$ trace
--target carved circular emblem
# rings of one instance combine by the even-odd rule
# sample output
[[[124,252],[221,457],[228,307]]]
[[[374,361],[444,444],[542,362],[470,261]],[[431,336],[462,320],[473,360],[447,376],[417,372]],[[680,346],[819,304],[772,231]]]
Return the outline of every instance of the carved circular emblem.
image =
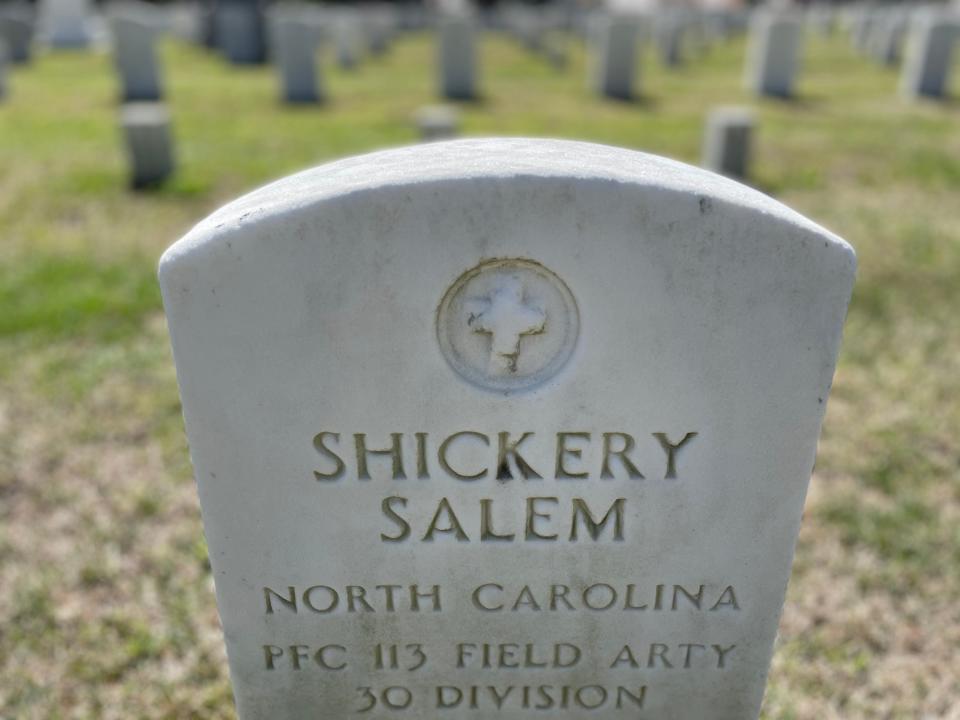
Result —
[[[523,259],[499,259],[484,262],[461,275],[444,295],[437,313],[437,335],[442,350],[450,366],[462,377],[483,388],[507,393],[532,388],[557,373],[569,358],[575,346],[579,330],[579,317],[575,300],[565,283],[551,271],[534,261]]]

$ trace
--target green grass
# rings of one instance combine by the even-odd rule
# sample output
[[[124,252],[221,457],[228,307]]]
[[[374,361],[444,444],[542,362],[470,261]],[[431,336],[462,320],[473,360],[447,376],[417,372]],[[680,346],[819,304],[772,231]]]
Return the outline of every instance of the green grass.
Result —
[[[0,718],[232,718],[230,691],[154,269],[163,249],[216,206],[274,178],[336,157],[416,141],[411,116],[422,105],[434,103],[433,47],[426,35],[402,38],[389,54],[346,73],[322,58],[330,101],[321,107],[286,107],[278,101],[278,82],[269,68],[232,68],[206,52],[167,41],[162,49],[180,169],[170,184],[152,193],[128,191],[111,59],[98,54],[49,54],[11,73],[11,92],[0,112],[0,576]],[[719,104],[751,105],[759,117],[754,184],[850,240],[858,250],[860,268],[765,706],[768,719],[949,717],[960,708],[956,598],[960,592],[960,264],[960,104],[907,103],[896,97],[897,74],[853,56],[845,39],[810,38],[797,101],[756,100],[740,88],[744,42],[724,44],[673,72],[662,69],[648,50],[643,59],[641,103],[606,102],[588,94],[583,47],[573,42],[564,72],[496,35],[483,40],[483,100],[461,104],[464,134],[572,137],[620,145],[697,162],[706,111]]]

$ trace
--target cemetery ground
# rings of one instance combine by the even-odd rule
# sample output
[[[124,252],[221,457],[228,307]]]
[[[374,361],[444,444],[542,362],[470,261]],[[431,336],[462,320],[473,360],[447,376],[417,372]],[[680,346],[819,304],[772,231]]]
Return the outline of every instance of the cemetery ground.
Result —
[[[155,273],[158,254],[211,209],[270,179],[341,156],[415,141],[412,117],[419,106],[434,103],[433,46],[426,36],[410,36],[350,73],[324,63],[330,102],[324,107],[284,107],[271,69],[233,69],[201,51],[168,41],[161,48],[180,168],[171,183],[153,194],[128,192],[113,70],[105,54],[55,54],[13,72],[10,98],[0,110],[0,570],[0,718],[232,718],[227,669]],[[847,238],[858,250],[860,269],[807,507],[765,703],[765,718],[960,718],[960,240],[960,104],[908,104],[896,97],[897,74],[853,56],[845,39],[810,39],[797,101],[754,101],[741,90],[742,40],[719,46],[677,71],[664,71],[646,50],[640,103],[604,101],[588,95],[582,47],[571,44],[569,66],[563,73],[502,37],[483,39],[483,100],[461,105],[465,134],[570,137],[640,149],[697,163],[706,109],[718,104],[753,104],[760,120],[753,184]]]

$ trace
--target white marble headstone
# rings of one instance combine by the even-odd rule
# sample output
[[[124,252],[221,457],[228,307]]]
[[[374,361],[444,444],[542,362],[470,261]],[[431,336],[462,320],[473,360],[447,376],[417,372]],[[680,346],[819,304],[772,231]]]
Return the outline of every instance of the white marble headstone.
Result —
[[[901,73],[900,88],[902,95],[909,98],[927,97],[942,98],[948,94],[950,77],[955,47],[960,36],[960,17],[932,11],[917,11],[911,21],[907,50]]]
[[[596,15],[590,18],[588,31],[590,43],[591,62],[589,66],[590,84],[597,94],[617,99],[626,100],[634,99],[638,94],[638,57],[641,40],[641,19],[633,16]]]
[[[91,24],[92,20],[92,3],[88,0],[41,0],[41,15],[47,41],[52,48],[84,48],[91,44],[92,38]]]
[[[477,82],[478,66],[476,43],[476,30],[473,18],[465,14],[442,17],[438,25],[437,71],[440,95],[446,99],[467,100],[477,99],[478,94]]]
[[[349,159],[292,176],[239,199],[202,222],[162,257],[160,276],[240,718],[656,718],[660,720],[740,720],[757,717],[854,274],[855,254],[842,240],[768,197],[706,171],[631,151],[575,142],[495,139],[436,143]]]
[[[124,102],[143,101],[158,101],[163,99],[163,90],[162,75],[157,56],[156,43],[160,28],[157,22],[148,16],[137,17],[135,11],[130,10],[114,15],[110,20],[113,37],[114,62],[121,84],[121,97]]]
[[[789,13],[758,11],[751,20],[750,40],[745,69],[745,83],[748,89],[758,94],[776,97],[789,97],[795,94],[796,79],[800,65],[802,45],[802,24],[799,17]]]

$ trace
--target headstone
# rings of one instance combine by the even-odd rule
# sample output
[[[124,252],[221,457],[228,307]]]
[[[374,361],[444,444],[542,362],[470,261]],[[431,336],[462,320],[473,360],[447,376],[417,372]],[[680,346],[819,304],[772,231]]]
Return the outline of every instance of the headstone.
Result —
[[[355,10],[345,8],[338,13],[334,24],[335,28],[334,33],[336,55],[338,65],[344,69],[352,69],[359,63],[361,50],[360,45],[362,40],[360,20]]]
[[[751,22],[750,48],[747,56],[746,81],[747,88],[758,94],[776,97],[792,97],[795,91],[795,84],[800,62],[801,40],[802,27],[799,19],[793,15],[776,13],[758,12]]]
[[[684,44],[685,26],[683,21],[679,18],[668,18],[657,28],[657,36],[661,59],[663,64],[668,67],[676,67],[684,64]]]
[[[298,18],[281,15],[275,18],[273,25],[275,46],[273,51],[275,62],[281,80],[283,100],[290,103],[317,103],[323,100],[323,93],[317,70],[318,35],[315,29],[306,24]]]
[[[954,49],[960,30],[960,23],[951,17],[931,12],[916,14],[911,23],[906,55],[901,74],[901,93],[910,98],[924,97],[941,98],[947,94]]]
[[[87,47],[92,43],[91,20],[92,9],[89,0],[41,0],[41,11],[47,42],[54,49],[78,49]]]
[[[373,56],[379,56],[385,54],[389,49],[392,34],[396,23],[393,6],[381,6],[377,5],[366,10],[363,16],[363,30],[368,51]]]
[[[459,114],[455,107],[443,106],[429,106],[420,109],[416,114],[415,121],[421,137],[424,142],[432,142],[440,140],[449,140],[459,135]]]
[[[6,43],[10,62],[17,64],[27,63],[30,59],[34,32],[34,21],[32,15],[27,11],[20,8],[6,8],[0,7],[0,38]]]
[[[842,240],[760,193],[705,171],[640,153],[566,141],[493,139],[428,144],[341,161],[282,180],[226,206],[196,227],[161,259],[160,276],[239,718],[504,718],[646,718],[745,720],[757,718],[854,273],[854,253]]]
[[[135,188],[144,188],[160,184],[172,174],[174,167],[174,158],[169,113],[165,106],[161,103],[138,102],[125,104],[121,109],[121,122],[126,141],[131,171],[131,185]]]
[[[448,99],[463,100],[475,99],[478,94],[477,81],[478,69],[474,22],[469,16],[446,16],[441,19],[438,30],[439,35],[437,64],[438,68],[440,96]]]
[[[8,67],[8,59],[9,53],[7,45],[4,39],[0,36],[0,104],[4,101],[8,92],[7,83]]]
[[[163,90],[155,43],[159,30],[145,18],[141,19],[119,13],[111,18],[113,42],[114,63],[121,81],[121,96],[124,102],[139,101],[157,101],[163,99]]]
[[[230,63],[237,65],[264,63],[266,56],[266,49],[263,13],[258,0],[219,0],[216,5],[214,18],[215,26],[214,32],[217,46]]]
[[[898,13],[891,13],[879,21],[875,30],[872,52],[877,61],[886,66],[894,66],[899,63],[901,55],[901,47],[907,27],[907,19]]]
[[[753,114],[748,108],[732,107],[723,107],[711,111],[708,116],[704,138],[703,165],[708,169],[721,174],[736,178],[746,178],[749,173],[752,145],[752,136],[755,123]]]
[[[640,21],[634,17],[606,15],[599,15],[591,18],[589,31],[592,57],[591,80],[597,94],[617,99],[633,99],[637,93],[638,55],[638,46],[640,30]]]
[[[862,8],[854,16],[851,31],[851,43],[853,50],[862,55],[868,53],[870,40],[877,23],[877,18],[874,11],[868,8]]]

